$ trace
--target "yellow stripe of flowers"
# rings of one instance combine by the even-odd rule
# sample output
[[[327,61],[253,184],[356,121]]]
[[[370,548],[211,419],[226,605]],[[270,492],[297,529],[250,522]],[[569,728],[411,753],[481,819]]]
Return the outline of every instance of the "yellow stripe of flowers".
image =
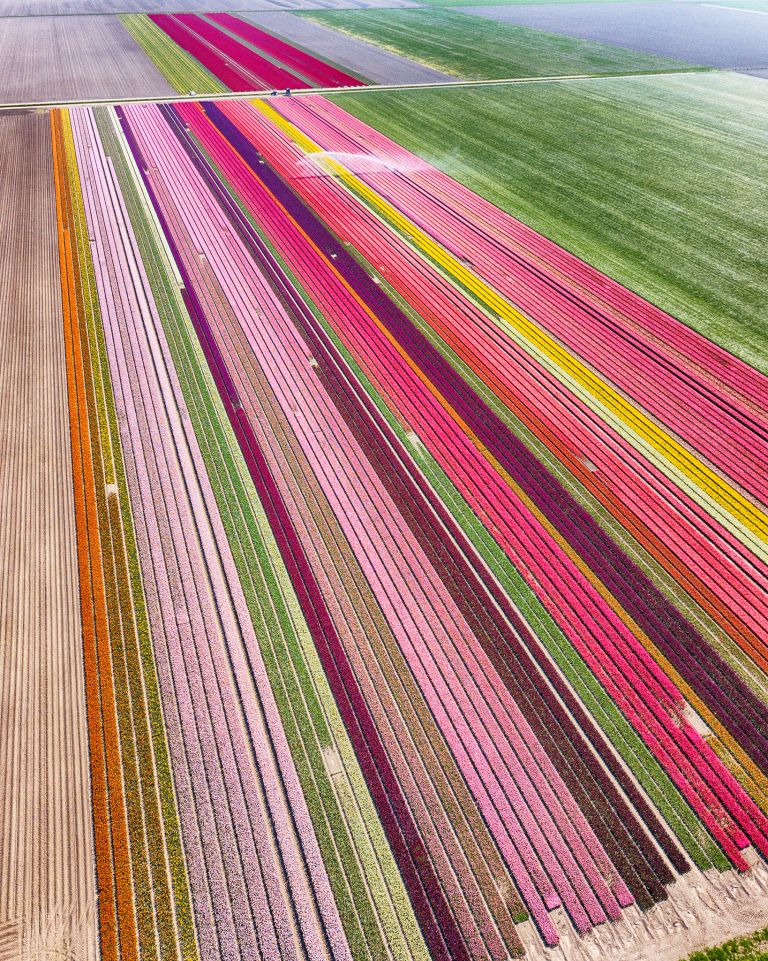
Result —
[[[755,505],[600,378],[453,256],[333,157],[326,157],[323,162],[363,201],[407,237],[410,242],[435,262],[446,275],[463,286],[486,308],[502,320],[515,341],[617,429],[619,433],[660,467],[664,473],[728,528],[757,555],[768,562],[768,517]],[[253,101],[255,106],[307,153],[321,152],[321,148],[265,101]]]

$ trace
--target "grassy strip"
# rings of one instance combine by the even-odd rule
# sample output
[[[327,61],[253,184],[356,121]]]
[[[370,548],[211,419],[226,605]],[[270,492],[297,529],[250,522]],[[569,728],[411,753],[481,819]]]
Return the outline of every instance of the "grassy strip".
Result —
[[[191,325],[172,277],[172,269],[147,214],[146,201],[135,184],[116,135],[111,131],[103,135],[115,165],[191,417],[218,504],[310,814],[354,958],[426,957],[421,935],[387,843],[278,550]],[[324,757],[326,751],[338,752],[346,776],[330,778]]]
[[[403,56],[464,79],[496,79],[583,74],[614,74],[652,70],[691,69],[690,65],[670,59],[511,24],[439,9],[404,9],[400,10],[331,11],[301,14],[313,21],[374,43]]]
[[[137,916],[142,958],[156,958],[155,929],[162,959],[177,958],[177,942],[185,960],[198,957],[184,861],[179,844],[179,830],[158,689],[136,549],[109,369],[83,202],[76,175],[74,151],[67,155],[71,173],[73,216],[81,282],[83,343],[89,350],[89,369],[85,371],[92,449],[94,453],[95,489],[101,547],[105,563],[105,583],[124,780],[129,784],[140,784],[140,790],[126,791]],[[107,491],[114,484],[118,493]]]
[[[162,30],[144,14],[121,14],[119,18],[130,34],[177,92],[181,94],[210,94],[229,90],[217,78],[181,48]]]
[[[719,946],[695,952],[688,957],[687,961],[766,961],[768,957],[768,928],[765,928],[751,935],[731,940]]]
[[[768,225],[762,215],[765,155],[768,138],[768,106],[761,79],[723,73],[470,89],[334,95],[341,106],[601,270],[768,374],[768,291],[764,282],[764,251],[768,245]]]

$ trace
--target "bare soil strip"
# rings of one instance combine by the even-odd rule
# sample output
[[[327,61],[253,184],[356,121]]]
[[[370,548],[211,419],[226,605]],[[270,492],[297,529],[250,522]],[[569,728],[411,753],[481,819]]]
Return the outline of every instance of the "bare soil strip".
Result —
[[[388,84],[430,83],[455,80],[454,77],[362,40],[304,18],[283,12],[245,13],[245,19],[270,32],[315,54],[356,72],[375,83]]]
[[[644,912],[634,907],[627,910],[619,922],[595,928],[585,936],[579,937],[560,919],[561,943],[554,949],[544,949],[530,922],[519,927],[529,961],[593,961],[597,958],[608,958],[612,961],[677,961],[700,949],[719,944],[728,938],[752,933],[768,923],[768,868],[759,860],[747,874],[694,870],[676,880],[669,890],[669,899]]]
[[[156,0],[9,0],[2,5],[2,17],[86,15],[133,13],[157,13],[161,8],[164,13],[188,12],[247,11],[275,10],[273,11],[383,8],[397,8],[418,6],[411,0],[176,0],[172,3],[160,3]]]
[[[0,62],[4,67],[0,87],[0,102],[40,102],[53,98],[69,100],[92,97],[126,97],[161,96],[175,92],[116,17],[103,16],[68,17],[64,22],[54,16],[0,18]]]
[[[0,119],[0,228],[5,256],[0,257],[0,604],[0,924],[3,957],[71,957],[86,960],[97,957],[95,883],[82,654],[67,409],[67,397],[48,115],[43,113]]]

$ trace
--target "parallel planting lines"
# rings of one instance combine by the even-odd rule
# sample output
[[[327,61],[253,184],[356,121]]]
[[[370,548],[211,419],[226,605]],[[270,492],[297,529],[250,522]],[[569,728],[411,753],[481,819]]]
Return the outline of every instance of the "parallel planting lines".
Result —
[[[352,87],[362,85],[363,81],[229,13],[215,13],[204,15],[178,14],[125,15],[121,18],[127,29],[179,93],[214,93],[222,90],[245,91],[280,89],[304,89],[314,87]]]
[[[62,956],[97,958],[96,890],[92,873],[93,847],[82,648],[77,593],[77,572],[70,454],[67,431],[67,400],[62,313],[57,273],[55,207],[48,118],[43,114],[4,118],[0,143],[0,222],[5,250],[0,262],[0,395],[4,409],[0,425],[0,816],[0,955],[4,958]]]
[[[93,263],[79,178],[74,159],[74,139],[66,115],[54,115],[53,137],[60,230],[60,245],[70,396],[70,413],[80,565],[85,660],[103,957],[137,957],[137,943],[146,957],[193,957],[195,952],[186,881],[156,677],[125,480],[96,283],[100,263]],[[124,790],[123,776],[131,788]]]
[[[67,102],[115,97],[160,97],[172,94],[173,89],[153,63],[149,61],[115,16],[72,16],[63,21],[56,16],[4,17],[0,17],[0,56],[4,69],[0,103]]]
[[[370,129],[322,97],[57,111],[53,125],[103,956],[144,958],[503,959],[522,953],[521,922],[547,946],[662,903],[689,872],[740,870],[768,855],[765,486],[768,432],[764,377]],[[290,68],[330,83],[326,70],[228,15],[182,15],[132,23],[151,45],[165,31],[227,83]],[[235,49],[267,52],[270,70]]]

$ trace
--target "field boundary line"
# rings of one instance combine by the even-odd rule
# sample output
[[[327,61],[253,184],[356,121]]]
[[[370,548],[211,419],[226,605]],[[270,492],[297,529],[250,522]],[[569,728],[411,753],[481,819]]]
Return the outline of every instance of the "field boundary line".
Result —
[[[96,107],[128,104],[194,102],[238,99],[253,100],[287,96],[300,97],[310,95],[325,96],[349,93],[377,92],[382,91],[390,92],[425,89],[457,88],[520,84],[547,83],[558,83],[584,80],[593,81],[626,79],[650,76],[663,77],[680,75],[734,72],[735,68],[692,66],[675,70],[654,70],[607,74],[583,74],[479,80],[452,80],[423,83],[337,87],[321,87],[301,89],[285,89],[218,92],[214,94],[196,94],[152,97],[87,99],[63,101],[13,102],[0,105],[0,112],[23,109],[40,110],[74,107]],[[747,68],[737,68],[741,71],[748,69],[765,69],[759,65]]]

